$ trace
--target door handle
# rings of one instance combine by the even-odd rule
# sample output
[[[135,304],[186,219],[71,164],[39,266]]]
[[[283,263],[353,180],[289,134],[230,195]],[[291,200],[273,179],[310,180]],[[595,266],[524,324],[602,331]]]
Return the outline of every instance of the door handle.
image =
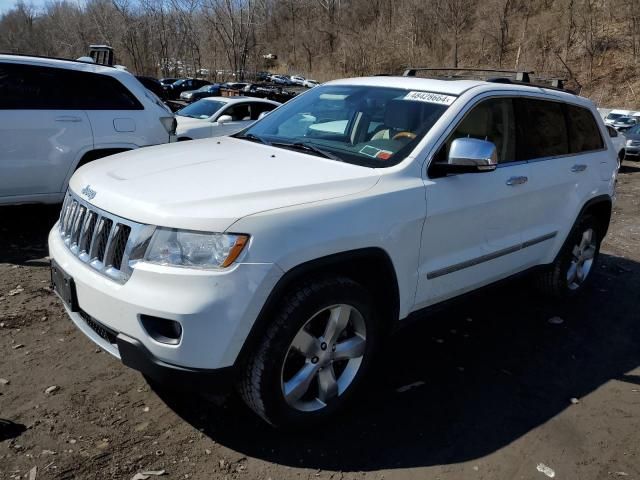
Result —
[[[68,115],[70,116],[59,116],[55,117],[55,121],[58,122],[81,122],[82,120],[80,117],[76,116],[72,116]]]
[[[571,167],[571,171],[574,172],[581,172],[586,170],[587,169],[587,165],[585,164],[576,164]]]
[[[506,182],[506,185],[511,186],[521,185],[526,183],[528,181],[528,177],[524,176],[515,176],[517,177],[513,177],[509,178]]]

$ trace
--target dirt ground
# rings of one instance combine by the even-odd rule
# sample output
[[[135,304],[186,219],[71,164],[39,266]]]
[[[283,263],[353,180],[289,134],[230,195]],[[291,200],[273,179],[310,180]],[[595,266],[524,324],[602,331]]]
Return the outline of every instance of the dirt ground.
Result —
[[[15,207],[0,209],[0,379],[0,460],[0,479],[27,478],[36,466],[36,479],[131,479],[138,471],[164,470],[167,479],[434,479],[544,479],[550,467],[558,479],[640,479],[640,164],[626,162],[621,173],[613,221],[591,289],[573,301],[555,304],[535,294],[526,279],[491,290],[408,327],[389,340],[384,354],[384,367],[366,393],[363,404],[347,412],[333,424],[302,434],[278,433],[261,424],[235,397],[216,405],[190,393],[155,393],[140,376],[97,348],[72,326],[49,288],[46,236],[57,215],[58,207]],[[548,322],[558,316],[563,322]]]

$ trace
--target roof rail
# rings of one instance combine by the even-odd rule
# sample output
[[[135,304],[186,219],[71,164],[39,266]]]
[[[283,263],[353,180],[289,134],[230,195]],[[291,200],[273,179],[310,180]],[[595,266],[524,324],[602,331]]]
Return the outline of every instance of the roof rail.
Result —
[[[416,68],[410,67],[403,72],[403,76],[408,77],[415,77],[417,72],[444,72],[437,77],[448,79],[478,79],[494,83],[527,85],[540,87],[553,90],[557,90],[575,94],[573,90],[566,89],[564,85],[566,80],[558,78],[552,78],[538,77],[532,80],[533,71],[504,70],[499,69],[462,68],[440,67]],[[487,76],[490,74],[506,74],[509,76]]]
[[[416,76],[417,72],[427,71],[436,72],[438,71],[443,72],[462,72],[485,73],[504,73],[511,74],[514,78],[515,81],[526,83],[530,83],[530,75],[535,72],[529,71],[503,70],[499,69],[460,68],[458,67],[453,68],[449,67],[441,67],[437,68],[431,67],[423,67],[415,68],[408,68],[403,72],[403,76],[408,77]],[[449,74],[444,77],[451,78],[459,77],[461,75],[455,75]]]

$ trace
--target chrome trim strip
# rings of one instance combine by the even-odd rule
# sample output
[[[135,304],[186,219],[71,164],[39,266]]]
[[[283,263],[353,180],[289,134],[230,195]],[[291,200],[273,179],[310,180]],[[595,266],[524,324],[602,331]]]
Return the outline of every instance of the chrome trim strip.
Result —
[[[527,241],[523,243],[502,249],[479,257],[433,271],[427,274],[427,279],[431,280],[452,273],[481,264],[518,251],[553,238],[559,233],[556,231]]]

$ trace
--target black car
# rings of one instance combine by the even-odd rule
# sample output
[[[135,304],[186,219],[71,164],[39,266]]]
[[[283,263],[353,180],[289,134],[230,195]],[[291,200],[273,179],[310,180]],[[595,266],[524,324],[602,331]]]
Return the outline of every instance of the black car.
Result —
[[[192,90],[196,90],[206,85],[210,85],[212,83],[205,80],[189,78],[181,79],[168,86],[164,86],[169,99],[178,99],[182,92]]]
[[[212,84],[210,85],[206,85],[196,90],[189,91],[185,91],[180,94],[180,99],[189,102],[193,102],[203,98],[214,96],[219,96],[220,92],[221,84]]]
[[[166,92],[161,83],[156,79],[152,77],[142,76],[135,76],[140,82],[146,88],[158,96],[160,99],[165,100],[166,98]]]
[[[163,78],[158,81],[164,86],[168,86],[180,79],[176,78]]]
[[[257,81],[261,81],[265,82],[269,80],[271,75],[270,73],[265,71],[261,71],[256,73],[256,77],[255,77]]]

